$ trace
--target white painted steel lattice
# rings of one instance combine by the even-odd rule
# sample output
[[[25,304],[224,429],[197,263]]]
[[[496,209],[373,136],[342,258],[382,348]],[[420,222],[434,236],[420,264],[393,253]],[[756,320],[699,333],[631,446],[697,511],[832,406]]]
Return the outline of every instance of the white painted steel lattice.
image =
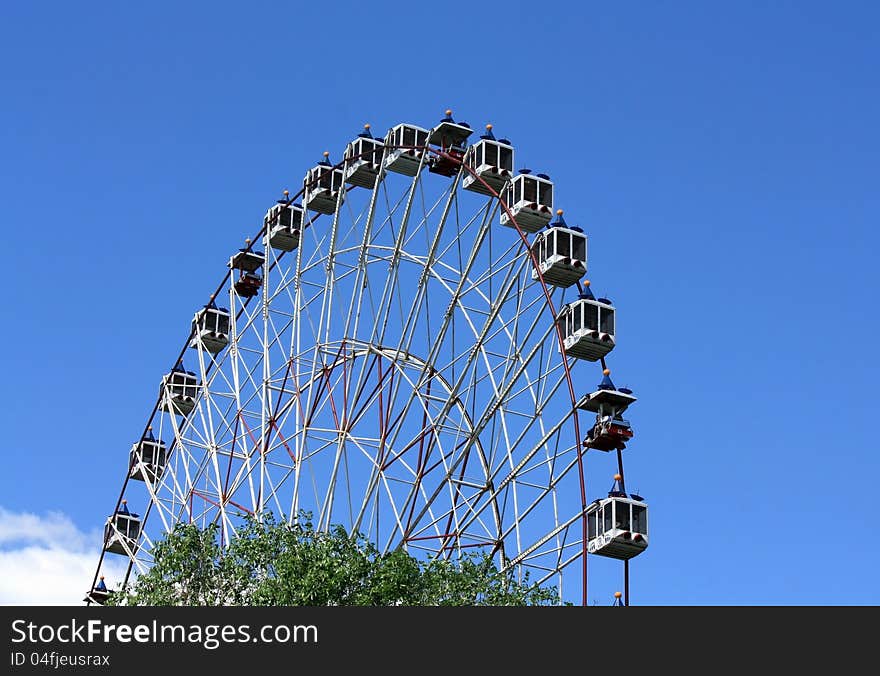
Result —
[[[367,150],[381,154],[374,186],[363,180],[335,192],[335,207],[313,201],[318,210],[271,209],[261,233],[245,248],[266,254],[264,266],[241,270],[218,260],[218,272],[229,271],[214,301],[229,310],[228,327],[209,345],[200,345],[200,333],[186,336],[178,371],[195,373],[193,407],[185,416],[173,406],[155,408],[145,425],[169,448],[161,477],[144,472],[142,481],[126,481],[121,494],[145,516],[132,566],[147,569],[151,544],[177,522],[218,523],[225,542],[234,537],[243,513],[270,510],[290,518],[303,508],[321,529],[336,524],[361,531],[383,551],[402,546],[415,555],[453,557],[474,547],[489,550],[501,566],[559,586],[565,598],[579,597],[586,580],[583,452],[575,402],[585,393],[571,383],[575,357],[562,355],[556,317],[560,308],[577,299],[578,288],[556,288],[537,276],[528,238],[493,187],[463,191],[462,180],[479,181],[475,171],[437,148],[396,143],[392,134]],[[426,171],[440,155],[458,167],[452,178]],[[352,177],[356,153],[349,151],[334,175]],[[282,238],[272,215],[296,231]],[[265,213],[268,205],[254,205],[255,216]],[[301,202],[302,191],[282,205]],[[194,308],[205,295],[193,293]]]

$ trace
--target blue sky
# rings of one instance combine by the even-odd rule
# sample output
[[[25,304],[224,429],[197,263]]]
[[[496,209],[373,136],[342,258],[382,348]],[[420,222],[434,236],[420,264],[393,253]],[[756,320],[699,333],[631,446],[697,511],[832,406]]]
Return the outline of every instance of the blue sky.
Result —
[[[651,503],[651,547],[632,564],[632,601],[643,604],[877,604],[880,600],[878,540],[872,498],[879,466],[872,426],[876,407],[876,269],[880,98],[876,86],[879,9],[872,3],[772,2],[492,3],[441,12],[433,5],[391,2],[367,6],[343,1],[327,5],[155,3],[98,10],[60,3],[6,5],[0,15],[0,218],[7,250],[5,316],[0,339],[5,369],[0,418],[5,435],[0,491],[0,579],[71,578],[84,590],[101,545],[96,532],[117,498],[128,447],[143,427],[159,382],[185,337],[192,313],[222,278],[226,257],[257,229],[265,209],[284,187],[293,189],[325,148],[337,155],[365,121],[382,131],[402,120],[431,126],[448,106],[475,126],[488,122],[515,142],[520,164],[552,174],[560,204],[590,235],[590,277],[618,306],[618,346],[609,359],[615,375],[641,397],[629,413],[637,436],[625,453],[628,482]],[[611,471],[588,476],[589,498],[600,497],[611,485]],[[610,603],[613,586],[590,592],[591,601]],[[11,596],[4,587],[0,602],[38,600]]]

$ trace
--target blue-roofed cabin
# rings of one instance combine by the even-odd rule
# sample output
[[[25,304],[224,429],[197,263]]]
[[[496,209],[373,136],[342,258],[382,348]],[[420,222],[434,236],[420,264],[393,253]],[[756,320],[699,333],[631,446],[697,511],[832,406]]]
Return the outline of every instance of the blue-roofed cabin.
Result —
[[[504,198],[510,212],[521,230],[532,233],[537,232],[551,221],[553,210],[553,184],[548,175],[544,174],[533,174],[527,169],[521,169],[519,174],[514,177],[508,186]],[[510,227],[515,226],[504,209],[500,217],[501,224]]]
[[[597,361],[609,353],[615,347],[615,309],[609,300],[604,298],[596,299],[588,291],[579,295],[578,299],[566,305],[561,311],[558,319],[562,329],[564,350],[567,355],[590,361]]]
[[[264,218],[264,227],[269,239],[269,245],[275,249],[289,252],[294,250],[298,247],[301,240],[303,217],[303,208],[298,204],[289,204],[285,201],[280,201],[269,209]]]
[[[485,195],[493,194],[483,185],[483,180],[497,194],[501,194],[506,184],[512,179],[514,162],[514,150],[509,140],[505,139],[496,139],[492,133],[492,125],[487,125],[485,134],[481,136],[479,141],[470,147],[465,156],[465,164],[472,169],[474,173],[467,172],[462,183],[462,188]]]
[[[587,272],[587,237],[578,226],[568,226],[562,218],[562,211],[558,210],[557,220],[549,224],[547,228],[539,232],[531,245],[537,264],[537,269],[532,268],[531,274],[532,280],[538,280],[538,270],[545,283],[564,289],[579,281]]]
[[[138,480],[155,484],[164,471],[167,461],[167,446],[161,439],[157,440],[153,435],[150,427],[145,437],[131,446],[129,464],[129,477],[134,480]]]
[[[104,605],[110,597],[111,593],[106,586],[104,576],[101,576],[98,582],[86,595],[83,601],[88,604],[94,603],[100,605]]]
[[[344,168],[345,182],[360,187],[372,189],[376,184],[381,166],[383,154],[384,144],[382,140],[374,138],[370,132],[370,125],[365,125],[364,131],[346,147],[344,154],[345,163]]]
[[[586,395],[578,402],[577,407],[583,410],[593,412],[599,415],[620,415],[632,404],[637,400],[630,389],[624,388],[618,389],[614,387],[609,377],[605,375],[597,390]],[[606,382],[611,387],[605,387]]]
[[[160,387],[160,410],[185,416],[193,410],[199,385],[197,376],[193,372],[187,371],[179,364],[170,373],[163,375]]]
[[[303,182],[304,194],[303,201],[305,208],[314,211],[324,214],[331,214],[335,212],[338,203],[344,201],[345,195],[343,169],[334,167],[328,160],[329,153],[325,151],[323,160],[307,172]]]
[[[225,348],[229,341],[230,313],[226,308],[217,307],[212,301],[196,313],[192,321],[191,338],[189,346],[194,349],[204,349],[213,354],[217,354]]]
[[[628,497],[623,493],[595,501],[587,508],[588,532],[588,553],[623,560],[629,559],[643,552],[648,547],[648,521],[647,506],[643,501]]]
[[[408,124],[398,124],[387,132],[384,143],[386,147],[384,163],[386,170],[409,176],[415,176],[418,172],[420,167],[427,165],[423,160],[429,132],[424,128]]]
[[[466,152],[467,139],[474,132],[466,122],[458,123],[451,117],[452,110],[446,110],[446,116],[431,131],[428,136],[428,143],[439,148],[442,154],[430,156],[429,167],[430,172],[449,177],[456,175],[459,171]]]
[[[467,123],[457,123],[452,117],[452,111],[447,109],[445,117],[431,130],[428,136],[428,144],[439,147],[442,150],[448,150],[452,148],[464,149],[467,139],[474,132]]]
[[[114,515],[109,516],[105,524],[104,535],[104,551],[125,555],[132,557],[137,549],[137,544],[141,529],[141,520],[137,514],[130,513],[124,499]]]
[[[250,242],[249,238],[246,242],[248,246],[237,251],[230,259],[228,265],[231,269],[235,269],[248,272],[254,272],[260,269],[265,263],[265,254],[261,251],[249,249]]]
[[[606,370],[597,390],[583,397],[577,404],[578,408],[596,413],[595,423],[586,436],[583,443],[585,447],[601,451],[622,450],[634,434],[631,424],[622,417],[623,412],[637,399],[627,387],[619,391],[614,385],[610,377],[610,371]]]

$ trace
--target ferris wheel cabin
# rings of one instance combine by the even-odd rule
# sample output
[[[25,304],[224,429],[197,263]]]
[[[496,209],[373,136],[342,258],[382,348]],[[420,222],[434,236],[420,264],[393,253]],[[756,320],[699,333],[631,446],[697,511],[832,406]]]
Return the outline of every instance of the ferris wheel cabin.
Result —
[[[100,605],[104,605],[110,597],[111,593],[106,586],[104,576],[101,576],[98,582],[91,590],[87,592],[83,602],[88,604],[93,603]]]
[[[506,191],[505,200],[509,210],[522,231],[533,233],[538,231],[549,223],[552,217],[553,203],[553,184],[548,175],[541,173],[532,175],[530,169],[521,169],[519,174],[513,178]],[[503,210],[500,217],[501,224],[510,227],[515,227],[507,213]]]
[[[137,542],[141,529],[141,520],[137,514],[130,513],[125,500],[123,500],[118,510],[106,520],[104,532],[104,547],[105,551],[119,554],[132,556],[137,548]]]
[[[632,558],[643,552],[648,547],[648,521],[647,506],[641,497],[633,494],[628,496],[620,487],[620,475],[616,475],[614,487],[607,498],[595,500],[587,509],[588,531],[587,553],[623,560]]]
[[[198,379],[195,373],[185,370],[182,364],[178,364],[171,372],[163,376],[160,388],[160,410],[185,416],[194,409],[198,386]]]
[[[582,444],[587,448],[601,451],[624,450],[627,443],[634,435],[630,422],[619,415],[608,415],[597,416],[596,422],[588,432]]]
[[[588,281],[585,286],[585,291],[580,294],[578,299],[564,307],[559,317],[562,328],[564,350],[567,355],[590,361],[597,361],[609,353],[615,347],[615,309],[608,298],[596,299],[590,291]]]
[[[485,195],[492,194],[479,179],[483,180],[491,189],[500,194],[513,175],[514,155],[514,150],[509,140],[505,139],[496,140],[492,132],[492,125],[486,125],[486,134],[480,136],[480,141],[471,146],[465,157],[465,164],[472,169],[476,175],[467,173],[462,182],[462,188]]]
[[[596,420],[583,442],[584,447],[602,451],[623,450],[634,434],[631,424],[622,417],[623,412],[637,399],[628,388],[616,388],[610,378],[610,370],[604,369],[603,378],[596,391],[587,395],[576,404],[578,408],[596,413]]]
[[[632,404],[637,400],[629,388],[616,388],[610,378],[610,370],[604,376],[596,391],[586,395],[578,402],[577,407],[583,410],[593,412],[599,415],[620,415]]]
[[[372,189],[376,183],[381,165],[384,145],[382,140],[374,138],[370,132],[370,125],[366,124],[361,134],[347,146],[344,153],[345,165],[345,182],[360,187]]]
[[[341,168],[334,168],[328,160],[329,152],[324,151],[324,160],[308,171],[303,183],[304,191],[303,202],[306,208],[323,214],[331,214],[335,212],[338,201],[344,201],[345,196],[343,172]]]
[[[424,156],[429,132],[424,128],[408,124],[399,124],[389,130],[385,138],[384,145],[388,147],[385,155],[384,164],[386,170],[409,176],[416,176]]]
[[[447,110],[444,118],[429,133],[427,141],[429,145],[437,146],[443,151],[453,148],[463,149],[469,136],[474,132],[467,123],[456,123],[452,116],[452,110]]]
[[[577,282],[587,273],[587,237],[579,227],[566,225],[560,208],[557,212],[557,219],[544,230],[538,233],[531,246],[539,269],[531,269],[532,280],[538,280],[538,270],[546,283],[556,287],[565,288]]]
[[[437,126],[432,129],[428,137],[428,144],[438,147],[442,154],[438,156],[431,156],[429,163],[429,171],[444,176],[451,177],[457,174],[466,152],[467,139],[473,132],[468,123],[456,123],[451,115],[452,111],[447,109],[446,115]]]
[[[155,438],[152,433],[152,428],[149,428],[145,437],[131,446],[129,462],[129,478],[154,484],[162,474],[167,463],[167,448],[164,442]]]
[[[297,204],[289,204],[285,201],[280,201],[268,210],[264,218],[264,226],[269,238],[269,245],[276,249],[289,252],[295,250],[299,245],[302,231],[303,215],[303,208]]]
[[[213,354],[217,354],[225,348],[229,341],[230,315],[228,309],[216,307],[213,300],[196,313],[192,322],[192,335],[189,346],[194,349],[204,349]]]
[[[238,295],[245,298],[253,297],[258,293],[262,285],[262,276],[259,271],[265,263],[265,255],[262,251],[250,250],[250,240],[246,239],[246,248],[241,249],[231,257],[228,265],[230,269],[239,271],[239,276],[233,283],[233,287]]]

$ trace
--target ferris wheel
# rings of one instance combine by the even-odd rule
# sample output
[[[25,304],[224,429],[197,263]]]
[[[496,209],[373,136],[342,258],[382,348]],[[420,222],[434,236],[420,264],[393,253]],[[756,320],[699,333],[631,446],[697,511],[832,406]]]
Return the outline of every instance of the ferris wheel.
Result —
[[[180,522],[218,525],[223,543],[234,539],[243,516],[271,511],[292,520],[305,509],[320,530],[340,525],[363,534],[383,552],[400,547],[419,557],[455,557],[473,549],[490,552],[498,566],[530,581],[555,584],[564,596],[574,591],[587,603],[587,558],[595,554],[623,560],[628,588],[628,560],[647,548],[647,507],[641,497],[625,493],[621,452],[633,431],[621,414],[636,399],[630,390],[612,385],[604,358],[615,346],[616,309],[608,298],[595,298],[587,280],[587,235],[562,217],[549,174],[514,169],[514,144],[494,135],[491,124],[479,135],[449,112],[432,129],[400,123],[378,138],[367,124],[336,161],[329,153],[305,173],[301,190],[268,206],[261,229],[223,263],[224,279],[195,314],[179,353],[160,380],[154,407],[131,451],[119,499],[105,526],[103,547],[87,602],[103,603],[109,593],[100,577],[104,556],[114,554],[129,558],[128,574],[149,569],[151,545]],[[617,451],[616,481],[607,498],[588,501],[586,459],[588,450]],[[605,373],[596,391],[584,392],[585,369],[597,366]]]

